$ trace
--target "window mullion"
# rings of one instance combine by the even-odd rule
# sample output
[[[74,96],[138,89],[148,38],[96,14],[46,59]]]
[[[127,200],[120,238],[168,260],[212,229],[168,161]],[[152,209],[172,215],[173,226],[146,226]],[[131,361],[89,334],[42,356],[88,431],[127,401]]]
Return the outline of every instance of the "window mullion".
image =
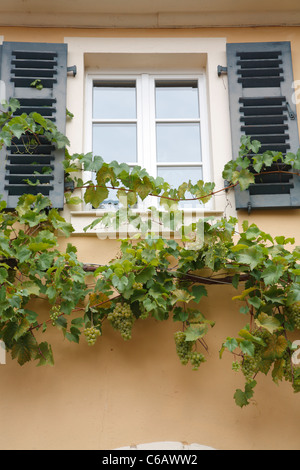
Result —
[[[137,82],[137,91],[138,101],[137,99],[138,107],[137,111],[138,125],[138,135],[139,145],[138,147],[140,151],[139,156],[138,162],[141,167],[146,169],[149,174],[153,174],[152,162],[152,153],[151,134],[150,130],[151,126],[151,105],[150,78],[148,74],[141,74]]]
[[[207,96],[205,76],[201,75],[198,80],[199,86],[199,107],[200,111],[201,145],[201,149],[203,168],[203,177],[204,181],[212,181],[212,171],[210,157],[210,151],[209,132],[208,119]],[[213,204],[210,201],[209,205]]]

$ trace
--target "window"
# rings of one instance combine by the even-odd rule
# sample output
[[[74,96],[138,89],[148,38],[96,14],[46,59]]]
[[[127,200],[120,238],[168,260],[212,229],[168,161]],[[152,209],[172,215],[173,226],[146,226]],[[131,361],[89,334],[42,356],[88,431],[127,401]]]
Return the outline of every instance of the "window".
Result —
[[[222,172],[225,165],[232,157],[230,131],[230,120],[228,102],[228,87],[226,75],[218,77],[218,65],[226,65],[226,38],[174,37],[125,37],[65,37],[64,41],[68,46],[68,62],[77,66],[77,79],[68,81],[67,107],[74,115],[74,119],[67,121],[67,134],[71,144],[70,153],[85,153],[93,151],[93,125],[104,123],[112,125],[111,118],[98,116],[98,123],[93,116],[93,93],[94,83],[107,81],[111,84],[117,82],[133,82],[136,100],[136,118],[130,117],[128,124],[136,124],[136,137],[137,165],[144,167],[154,176],[161,172],[168,170],[169,181],[172,168],[177,176],[183,167],[194,178],[194,167],[204,180],[214,181],[216,189],[225,187]],[[171,167],[172,162],[158,162],[156,148],[156,125],[159,119],[172,119],[171,116],[155,118],[155,82],[158,86],[160,81],[169,82],[197,82],[199,101],[199,111],[201,160],[197,162],[189,162],[185,157]],[[88,234],[102,236],[98,227],[86,231],[85,227],[102,213],[83,204],[66,212],[75,230],[74,234]],[[227,216],[236,216],[233,193],[221,191],[205,207],[205,216],[222,216],[225,210]],[[202,213],[203,208],[198,202],[192,212]],[[195,117],[177,116],[178,122]],[[90,180],[91,174],[81,174],[84,181]],[[154,201],[147,202],[142,209],[151,206]],[[124,125],[127,118],[118,116]],[[103,145],[98,153],[103,154]],[[191,210],[187,208],[186,214]]]
[[[87,80],[88,114],[87,151],[92,151],[94,155],[100,155],[107,163],[114,160],[133,166],[137,165],[146,169],[153,177],[161,177],[176,188],[183,182],[191,180],[194,184],[199,180],[210,180],[210,166],[208,146],[208,132],[205,81],[205,74],[193,75],[155,75],[143,73],[136,75],[89,75]],[[111,190],[108,202],[114,202],[114,191]],[[192,203],[187,201],[181,206],[190,208]]]

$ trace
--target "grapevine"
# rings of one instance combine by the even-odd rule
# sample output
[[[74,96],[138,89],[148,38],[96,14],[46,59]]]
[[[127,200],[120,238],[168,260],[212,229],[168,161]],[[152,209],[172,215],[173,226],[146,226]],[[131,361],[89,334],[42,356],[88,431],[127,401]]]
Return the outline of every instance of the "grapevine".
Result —
[[[40,299],[53,305],[49,314],[52,325],[59,327],[66,339],[78,343],[82,332],[90,346],[94,345],[101,332],[102,322],[107,320],[125,341],[131,339],[133,326],[138,319],[152,318],[156,321],[166,320],[171,316],[187,328],[174,334],[177,355],[183,365],[190,364],[195,371],[205,359],[195,348],[198,341],[207,349],[203,338],[209,323],[202,314],[201,297],[208,295],[204,284],[230,285],[237,289],[243,285],[245,290],[233,299],[245,302],[239,311],[244,315],[250,315],[249,322],[236,338],[227,338],[221,347],[221,351],[227,349],[236,356],[231,369],[241,371],[247,381],[247,390],[237,394],[237,405],[244,406],[258,372],[266,374],[273,368],[271,374],[275,383],[284,379],[291,383],[294,391],[300,391],[300,368],[293,364],[289,333],[300,329],[300,251],[299,246],[290,250],[285,245],[295,245],[295,240],[279,236],[274,238],[246,220],[239,224],[241,228],[237,234],[238,219],[222,218],[199,221],[191,226],[191,240],[186,236],[183,243],[177,243],[175,238],[138,238],[121,241],[118,256],[106,265],[83,265],[76,257],[77,248],[68,242],[65,252],[60,248],[59,232],[69,239],[74,229],[51,205],[51,200],[39,194],[22,194],[15,211],[7,210],[5,201],[0,198],[0,299],[0,339],[21,365],[36,358],[44,364],[53,364],[52,348],[45,340],[39,346],[34,333],[42,327],[46,331],[45,323],[39,317],[38,307],[33,312],[30,302]],[[222,176],[230,184],[214,192],[214,183],[184,183],[178,188],[172,188],[161,178],[152,178],[146,171],[114,162],[110,164],[88,154],[75,154],[71,156],[66,149],[66,159],[63,163],[68,182],[83,190],[85,203],[97,209],[106,198],[109,190],[119,188],[117,197],[126,192],[133,206],[138,199],[145,200],[150,196],[158,197],[163,208],[168,210],[186,197],[205,204],[220,191],[240,185],[241,190],[247,189],[255,177],[254,171],[274,167],[279,162],[300,169],[300,153],[284,155],[267,153],[259,157],[254,169],[252,160],[244,157],[257,151],[246,136],[242,141],[241,157],[226,164]],[[28,120],[24,115],[24,133],[30,137],[47,135],[50,141],[61,148],[69,144],[52,123],[36,114]],[[3,125],[0,138],[0,148],[12,142],[21,131],[12,114],[20,107],[16,100],[10,102],[0,114]],[[107,215],[91,223],[85,230],[92,229],[102,222],[106,227],[123,214],[116,210],[113,220]],[[85,183],[79,178],[69,176],[82,168],[94,173],[92,181]],[[128,223],[133,222],[135,227],[143,227],[144,222],[138,213],[128,211]],[[67,204],[82,203],[69,192],[65,194]],[[189,249],[200,233],[201,237],[201,248]],[[150,217],[157,217],[154,210]]]

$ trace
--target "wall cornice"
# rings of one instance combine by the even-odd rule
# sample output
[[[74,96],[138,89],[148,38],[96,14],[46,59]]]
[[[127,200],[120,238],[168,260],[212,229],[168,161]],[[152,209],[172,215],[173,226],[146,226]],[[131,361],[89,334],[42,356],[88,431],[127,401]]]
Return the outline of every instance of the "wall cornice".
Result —
[[[295,11],[281,12],[277,11],[269,12],[234,12],[222,11],[220,12],[157,13],[153,14],[110,14],[88,13],[79,13],[73,12],[56,14],[54,13],[19,13],[1,12],[0,17],[0,26],[27,27],[48,27],[52,28],[56,27],[73,28],[134,28],[138,29],[191,28],[216,27],[256,27],[279,26],[300,26],[300,11]]]

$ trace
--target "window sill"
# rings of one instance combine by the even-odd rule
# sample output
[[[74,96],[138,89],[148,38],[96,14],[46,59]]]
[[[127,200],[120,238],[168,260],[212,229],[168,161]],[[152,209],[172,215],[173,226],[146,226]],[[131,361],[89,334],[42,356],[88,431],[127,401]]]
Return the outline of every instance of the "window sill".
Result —
[[[88,226],[96,219],[106,214],[106,210],[98,209],[100,210],[70,211],[70,221],[74,229],[72,236],[96,236],[100,239],[113,239],[132,238],[141,233],[138,230],[125,224],[121,225],[116,231],[112,228],[101,227],[99,224],[91,229],[83,230]],[[189,225],[190,223],[194,222],[200,218],[209,217],[213,217],[218,218],[223,216],[225,212],[217,210],[189,209],[185,209],[182,212],[184,219],[185,225]],[[172,232],[169,228],[165,228],[154,221],[151,227],[151,232],[165,238],[173,238],[176,236],[176,232]],[[141,211],[136,210],[135,212],[143,217],[149,217],[150,211],[140,210]]]

